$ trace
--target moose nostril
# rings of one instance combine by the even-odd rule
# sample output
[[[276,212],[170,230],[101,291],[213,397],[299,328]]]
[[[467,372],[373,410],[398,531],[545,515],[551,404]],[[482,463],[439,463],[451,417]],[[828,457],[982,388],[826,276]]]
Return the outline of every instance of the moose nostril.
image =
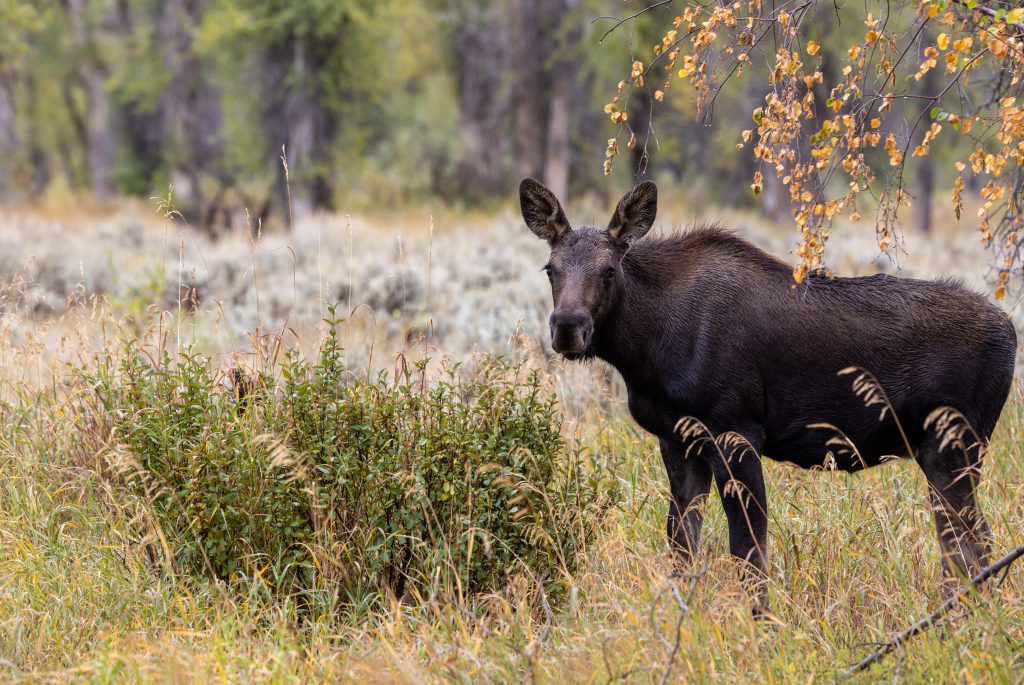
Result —
[[[579,309],[571,310],[557,310],[553,312],[550,318],[550,325],[552,329],[577,328],[583,328],[591,326],[591,319],[589,315],[585,310]]]
[[[589,313],[584,309],[561,309],[553,312],[550,318],[550,324],[552,340],[552,346],[557,352],[568,353],[578,353],[583,351],[589,343],[593,330],[593,321]]]

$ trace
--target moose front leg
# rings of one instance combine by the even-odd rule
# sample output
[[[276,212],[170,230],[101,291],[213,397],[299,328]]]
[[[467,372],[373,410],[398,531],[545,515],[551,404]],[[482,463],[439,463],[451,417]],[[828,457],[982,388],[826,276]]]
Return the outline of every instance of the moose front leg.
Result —
[[[718,450],[713,450],[712,468],[728,522],[730,553],[741,562],[743,583],[754,597],[753,615],[762,616],[770,609],[767,594],[767,505],[763,474],[760,459],[760,450],[763,441],[756,430],[745,434],[733,433],[721,435],[717,441]]]
[[[670,485],[670,494],[667,524],[667,532],[670,544],[678,562],[683,567],[687,567],[698,552],[706,502],[709,494],[712,475],[710,466],[697,450],[688,456],[680,439],[670,440],[660,439],[660,446]]]

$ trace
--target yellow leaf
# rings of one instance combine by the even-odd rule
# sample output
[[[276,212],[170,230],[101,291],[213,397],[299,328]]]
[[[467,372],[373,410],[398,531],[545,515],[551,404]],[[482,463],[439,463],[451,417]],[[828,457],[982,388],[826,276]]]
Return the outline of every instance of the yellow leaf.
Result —
[[[945,33],[940,33],[937,38],[937,43],[938,47],[942,50],[947,50],[949,46],[950,40],[950,36]]]
[[[879,118],[873,118],[870,123],[871,128],[876,129],[880,127],[881,122]]]
[[[816,55],[820,50],[820,45],[817,41],[813,40],[809,40],[806,47],[808,55]]]

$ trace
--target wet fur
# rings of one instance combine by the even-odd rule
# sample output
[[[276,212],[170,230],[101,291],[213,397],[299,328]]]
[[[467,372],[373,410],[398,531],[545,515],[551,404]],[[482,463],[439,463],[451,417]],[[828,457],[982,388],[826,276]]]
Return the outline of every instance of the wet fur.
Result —
[[[760,456],[804,466],[855,471],[881,463],[888,456],[915,458],[926,476],[947,577],[973,576],[986,563],[991,533],[976,503],[975,491],[984,452],[1010,390],[1017,349],[1016,330],[1003,312],[956,280],[925,281],[884,275],[849,278],[814,277],[796,286],[789,266],[734,234],[712,225],[662,237],[643,238],[653,222],[658,193],[652,183],[641,184],[622,199],[607,230],[590,227],[570,229],[557,200],[541,184],[524,182],[521,197],[528,226],[551,245],[552,327],[563,346],[591,330],[586,346],[570,356],[581,359],[601,358],[615,367],[625,380],[630,412],[639,425],[658,438],[671,489],[666,532],[681,561],[690,559],[699,545],[704,506],[712,482],[716,483],[729,523],[730,552],[742,561],[757,591],[756,614],[767,608],[765,586],[768,508]],[[969,444],[946,444],[927,419],[943,407],[954,407],[971,427]],[[885,415],[854,391],[850,368],[861,369],[888,399]]]
[[[807,430],[808,424],[831,423],[852,439],[866,463],[852,457],[837,459],[836,467],[850,471],[878,463],[887,455],[909,456],[892,419],[884,421],[851,390],[851,377],[836,374],[847,367],[860,367],[873,374],[889,397],[912,445],[921,440],[927,415],[940,406],[956,406],[982,435],[990,435],[1009,391],[1016,351],[1016,333],[1005,314],[955,280],[923,281],[882,275],[852,278],[815,277],[795,288],[790,266],[717,226],[703,226],[675,235],[648,238],[633,245],[622,259],[623,299],[606,322],[597,326],[587,353],[612,363],[623,375],[632,398],[631,408],[640,425],[662,438],[673,439],[675,423],[683,416],[696,416],[715,432],[733,429],[738,422],[764,426],[764,456],[808,467],[825,465],[830,451],[824,443],[836,433],[825,429]]]

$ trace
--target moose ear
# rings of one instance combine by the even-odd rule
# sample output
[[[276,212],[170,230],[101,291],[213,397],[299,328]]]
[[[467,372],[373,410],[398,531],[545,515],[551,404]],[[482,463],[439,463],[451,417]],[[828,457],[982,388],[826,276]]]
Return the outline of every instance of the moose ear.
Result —
[[[657,188],[654,182],[646,181],[634,188],[621,199],[616,208],[608,227],[607,231],[612,238],[624,243],[629,243],[644,236],[651,228],[655,219],[657,210]]]
[[[522,215],[527,225],[534,234],[552,244],[564,233],[571,229],[559,202],[552,192],[541,183],[531,178],[525,178],[520,185],[520,199]]]

